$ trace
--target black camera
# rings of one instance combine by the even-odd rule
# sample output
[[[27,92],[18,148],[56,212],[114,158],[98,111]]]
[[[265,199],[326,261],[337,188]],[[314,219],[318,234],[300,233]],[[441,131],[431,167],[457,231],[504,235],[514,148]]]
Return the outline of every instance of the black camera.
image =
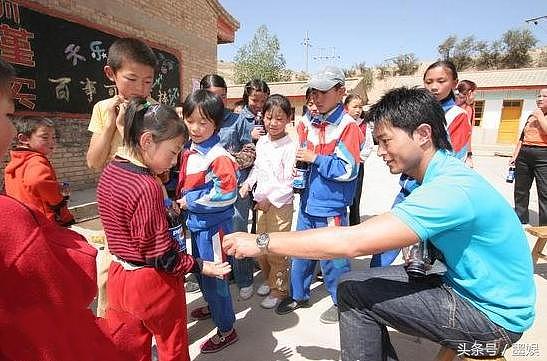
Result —
[[[436,259],[440,259],[442,258],[438,250],[429,242],[424,242],[420,241],[419,243],[409,247],[405,259],[407,260],[406,271],[411,278],[423,278],[427,275],[427,271],[430,270]]]

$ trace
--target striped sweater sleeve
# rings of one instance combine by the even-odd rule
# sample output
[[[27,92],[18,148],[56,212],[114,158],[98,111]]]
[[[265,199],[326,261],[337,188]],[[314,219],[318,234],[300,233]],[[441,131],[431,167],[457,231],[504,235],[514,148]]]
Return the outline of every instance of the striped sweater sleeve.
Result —
[[[212,213],[224,210],[232,205],[237,200],[237,167],[233,161],[227,156],[218,156],[211,164],[206,176],[205,182],[211,186],[207,187],[203,187],[191,190],[185,194],[188,209],[190,212],[201,213]]]
[[[363,135],[356,123],[350,121],[346,126],[340,137],[336,144],[333,154],[329,155],[317,155],[316,159],[314,163],[317,166],[319,174],[323,177],[330,180],[342,182],[347,182],[352,181],[357,177],[359,168],[360,158],[360,151],[363,140]]]

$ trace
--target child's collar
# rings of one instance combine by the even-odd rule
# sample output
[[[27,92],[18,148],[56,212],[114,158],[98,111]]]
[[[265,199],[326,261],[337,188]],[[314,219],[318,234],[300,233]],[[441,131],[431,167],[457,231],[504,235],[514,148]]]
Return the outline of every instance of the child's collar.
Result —
[[[325,114],[321,114],[317,116],[312,118],[311,121],[313,125],[318,126],[322,123],[327,123],[333,125],[339,124],[345,112],[344,108],[342,103],[340,103],[334,108]]]
[[[194,150],[200,153],[201,154],[207,154],[220,140],[218,133],[214,133],[210,138],[206,140],[201,143],[197,144],[193,142],[192,143],[190,147],[190,150]]]

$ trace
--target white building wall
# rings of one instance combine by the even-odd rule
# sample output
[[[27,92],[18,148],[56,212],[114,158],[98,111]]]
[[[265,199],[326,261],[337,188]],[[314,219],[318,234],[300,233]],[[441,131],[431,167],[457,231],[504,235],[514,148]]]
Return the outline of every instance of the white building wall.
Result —
[[[502,107],[504,100],[523,100],[523,106],[521,114],[519,129],[522,129],[529,115],[536,107],[535,103],[538,91],[536,90],[498,90],[494,91],[477,91],[476,100],[484,100],[484,109],[482,121],[480,127],[474,127],[473,134],[473,144],[496,144],[498,130],[501,120]]]

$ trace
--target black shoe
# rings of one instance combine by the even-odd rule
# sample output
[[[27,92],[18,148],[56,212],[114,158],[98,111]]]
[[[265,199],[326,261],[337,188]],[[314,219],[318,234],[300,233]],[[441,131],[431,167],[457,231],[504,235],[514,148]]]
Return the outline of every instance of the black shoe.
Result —
[[[287,314],[299,308],[305,308],[310,307],[309,301],[307,300],[297,301],[289,297],[281,301],[275,310],[276,314],[282,315]]]

